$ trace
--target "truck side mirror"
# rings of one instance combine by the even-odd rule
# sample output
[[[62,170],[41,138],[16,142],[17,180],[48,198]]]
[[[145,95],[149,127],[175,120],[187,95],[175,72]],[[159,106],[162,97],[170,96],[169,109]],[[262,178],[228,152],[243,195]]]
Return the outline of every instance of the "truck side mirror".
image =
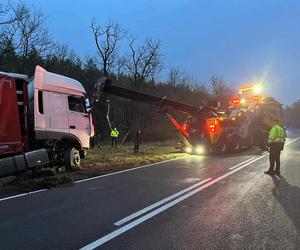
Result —
[[[90,103],[88,98],[85,98],[85,104],[87,112],[90,113],[91,111]]]

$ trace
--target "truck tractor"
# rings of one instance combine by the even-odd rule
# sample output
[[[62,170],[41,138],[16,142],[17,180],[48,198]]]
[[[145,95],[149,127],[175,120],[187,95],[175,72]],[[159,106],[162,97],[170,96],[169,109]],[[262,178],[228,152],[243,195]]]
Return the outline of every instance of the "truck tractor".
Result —
[[[25,75],[10,73],[0,72],[0,176],[4,176],[9,175],[30,169],[34,169],[46,166],[64,166],[68,169],[80,166],[80,160],[85,157],[87,149],[89,148],[90,140],[94,133],[94,129],[88,100],[86,92],[81,83],[73,79],[60,75],[48,72],[40,66],[36,66],[34,77],[30,79]]]

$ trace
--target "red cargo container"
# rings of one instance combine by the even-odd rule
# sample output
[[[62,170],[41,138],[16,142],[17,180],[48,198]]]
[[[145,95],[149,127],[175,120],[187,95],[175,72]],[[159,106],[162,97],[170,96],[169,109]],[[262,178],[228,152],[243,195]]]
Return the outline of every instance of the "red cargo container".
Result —
[[[17,95],[16,88],[16,83],[15,79],[5,76],[1,76],[0,79],[0,155],[14,154],[23,152],[23,146],[19,116]]]

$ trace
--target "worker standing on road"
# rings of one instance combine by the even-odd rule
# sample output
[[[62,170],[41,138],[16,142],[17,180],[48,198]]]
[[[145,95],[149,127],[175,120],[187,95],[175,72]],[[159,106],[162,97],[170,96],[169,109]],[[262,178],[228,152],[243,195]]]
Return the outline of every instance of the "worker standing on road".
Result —
[[[117,139],[119,135],[119,130],[118,132],[117,128],[115,128],[111,130],[111,134],[110,134],[112,142],[112,149],[113,147],[117,148]]]
[[[286,134],[284,129],[277,120],[274,120],[274,124],[269,133],[268,142],[269,154],[269,158],[270,166],[268,170],[269,171],[265,171],[266,174],[273,174],[280,175],[280,156],[282,149],[283,151],[285,141],[286,139]],[[276,162],[276,167],[274,171],[274,166]]]
[[[141,143],[141,132],[140,130],[136,132],[134,140],[134,153],[138,153],[139,151],[139,147]]]

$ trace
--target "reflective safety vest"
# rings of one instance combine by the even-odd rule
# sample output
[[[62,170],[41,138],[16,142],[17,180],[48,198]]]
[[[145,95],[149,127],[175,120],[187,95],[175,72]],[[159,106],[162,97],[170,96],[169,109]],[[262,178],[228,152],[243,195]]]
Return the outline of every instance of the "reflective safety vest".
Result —
[[[286,136],[284,128],[282,127],[278,124],[275,124],[271,129],[269,133],[268,142],[269,144],[276,143],[284,143],[286,138],[285,138]]]
[[[117,130],[113,130],[112,129],[111,134],[110,136],[116,138],[118,137],[119,133],[119,131]]]

